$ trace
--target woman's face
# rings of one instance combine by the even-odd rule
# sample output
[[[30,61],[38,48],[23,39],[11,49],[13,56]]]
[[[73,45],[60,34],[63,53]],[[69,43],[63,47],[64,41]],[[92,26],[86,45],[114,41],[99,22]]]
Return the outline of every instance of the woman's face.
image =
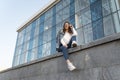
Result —
[[[67,23],[65,23],[65,29],[68,30],[69,28],[69,24]]]

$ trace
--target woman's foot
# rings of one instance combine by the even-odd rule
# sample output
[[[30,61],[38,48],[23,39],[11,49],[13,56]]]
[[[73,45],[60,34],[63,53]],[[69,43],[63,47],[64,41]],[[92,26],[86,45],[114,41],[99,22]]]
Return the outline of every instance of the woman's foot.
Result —
[[[75,70],[76,68],[71,62],[66,65],[68,65],[68,69],[71,71]]]
[[[75,41],[72,42],[72,47],[77,47],[77,42]]]

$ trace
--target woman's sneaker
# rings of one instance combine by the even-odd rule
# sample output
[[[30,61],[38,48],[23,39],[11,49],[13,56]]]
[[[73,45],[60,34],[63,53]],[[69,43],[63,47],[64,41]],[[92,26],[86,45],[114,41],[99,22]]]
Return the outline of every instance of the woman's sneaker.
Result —
[[[68,69],[71,71],[75,70],[76,68],[72,63],[68,63]]]
[[[72,43],[72,47],[77,47],[77,45],[76,41],[73,41]]]

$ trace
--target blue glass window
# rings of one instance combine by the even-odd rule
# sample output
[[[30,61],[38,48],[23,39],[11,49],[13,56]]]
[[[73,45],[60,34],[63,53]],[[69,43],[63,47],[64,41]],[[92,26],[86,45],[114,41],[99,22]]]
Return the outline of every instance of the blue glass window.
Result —
[[[30,25],[26,27],[26,33],[30,32],[32,27],[31,24]]]
[[[15,55],[15,65],[14,63],[15,66],[19,64],[20,56],[21,55],[17,55],[16,57]]]
[[[33,60],[37,59],[37,53],[38,49],[37,51],[38,48],[33,48],[32,51],[31,56],[31,60]]]
[[[103,1],[99,0],[93,4],[91,4],[91,13],[92,21],[95,21],[101,18],[102,18],[102,2]]]
[[[36,47],[38,47],[38,36],[36,36],[35,38],[34,36],[33,44],[33,48]]]
[[[75,0],[75,11],[77,12],[86,8],[90,5],[89,0]]]
[[[43,33],[41,33],[38,38],[38,44],[39,46],[43,44]]]
[[[38,53],[37,58],[41,58],[42,56],[43,45],[40,45],[38,48]]]
[[[22,38],[23,36],[23,41],[21,47],[20,60],[19,64],[20,63],[21,64],[24,56],[22,56],[24,53],[24,42],[26,34],[26,29],[23,30],[23,34]]]
[[[87,9],[82,10],[78,13],[77,14],[78,19],[80,24],[80,26],[84,26],[90,23],[91,23],[91,13],[90,8],[85,8]]]
[[[116,12],[115,14],[114,12],[113,17],[115,28],[116,33],[119,33],[120,31],[120,23],[118,18],[118,14]]]
[[[45,16],[45,14],[44,14],[40,16],[40,24],[44,22]]]
[[[52,18],[54,17],[52,17],[48,19],[44,22],[44,31],[45,31],[52,27]]]
[[[31,36],[30,40],[31,39],[35,38],[34,37],[34,34],[36,25],[36,21],[35,20],[32,24]]]
[[[53,9],[52,11],[53,8],[49,9],[45,14],[45,21],[49,19],[48,18],[52,17],[53,13]]]
[[[63,14],[62,10],[57,13],[56,14],[56,24],[57,24],[63,21]]]
[[[113,34],[115,32],[114,29],[112,17],[111,15],[108,16],[103,18],[103,22],[104,30],[104,34],[105,36]]]
[[[68,6],[64,8],[63,11],[63,20],[67,19],[70,15],[70,11],[69,13],[70,10],[70,6]]]
[[[52,36],[51,41],[51,53],[50,51],[51,54],[55,53],[56,49],[56,25],[55,27],[56,23],[56,6],[54,6],[53,9],[53,14],[52,18],[53,16],[52,21],[52,27],[51,38]]]
[[[39,34],[44,32],[44,23],[41,23],[39,27]]]
[[[103,24],[103,19],[101,19],[103,14],[102,13],[102,0],[96,0],[96,2],[95,0],[93,4],[91,4],[91,8],[90,6],[91,10],[91,16],[92,22],[93,36],[93,40],[100,39],[98,38],[104,37],[104,33]],[[93,3],[93,0],[92,1]]]
[[[100,1],[98,0],[90,0],[90,2],[91,4],[97,1]]]
[[[84,33],[82,25],[81,27],[77,29],[78,35],[80,36],[77,36],[77,39],[76,37],[78,45],[83,45],[85,42]]]
[[[63,8],[69,5],[70,4],[70,0],[62,0],[63,4]]]
[[[118,11],[120,8],[120,0],[115,0],[117,8]]]
[[[46,43],[51,40],[51,34],[52,30],[51,32],[52,29],[51,28],[49,29],[45,31],[44,30],[43,39],[43,44]]]
[[[91,23],[83,27],[84,35],[85,40],[84,38],[86,44],[87,43],[94,41],[93,40],[93,34],[92,27]]]
[[[62,4],[62,0],[59,0],[61,1],[57,4],[56,5],[56,12],[60,12],[58,11],[62,10],[63,6]]]
[[[115,0],[109,0],[110,5],[112,12],[115,12],[117,9],[115,2]]]
[[[69,20],[71,24],[75,27],[75,0],[70,0],[70,4],[71,2],[70,7],[70,15],[69,18],[70,16]]]
[[[93,40],[94,40],[104,37],[103,22],[103,20],[101,19],[92,23],[93,36]]]
[[[34,38],[36,35],[37,37],[39,33],[39,29],[40,21],[39,19],[40,19],[39,17],[36,21],[35,31]]]
[[[52,31],[51,38],[52,36],[51,45],[51,54],[55,53],[56,49],[56,27],[52,27]]]
[[[43,45],[42,56],[43,57],[50,55],[51,47],[51,41]]]
[[[75,0],[70,0],[70,4],[75,2]]]
[[[32,22],[34,23],[31,23],[32,26],[31,31],[29,44],[29,50],[27,62],[28,61],[32,60],[31,59],[31,52],[33,51],[31,51],[33,47],[33,41],[35,29],[36,25],[36,21]]]
[[[110,0],[102,0],[102,6],[103,16],[109,15],[111,12],[109,1]]]
[[[71,16],[75,14],[75,4],[74,0],[73,1],[74,2],[70,4],[70,16]],[[72,1],[72,0],[71,0],[71,1]]]
[[[74,15],[69,18],[69,22],[75,27],[75,15]]]
[[[64,24],[60,23],[56,25],[56,37],[58,33],[62,28],[63,30],[63,25]]]
[[[43,48],[42,43],[43,45],[43,36],[44,26],[45,14],[43,14],[40,18],[40,23],[39,30],[38,43],[38,47],[39,45],[38,50],[38,58],[42,57],[42,52]]]
[[[31,56],[32,50],[29,50],[28,52],[27,61],[28,63],[31,59]]]

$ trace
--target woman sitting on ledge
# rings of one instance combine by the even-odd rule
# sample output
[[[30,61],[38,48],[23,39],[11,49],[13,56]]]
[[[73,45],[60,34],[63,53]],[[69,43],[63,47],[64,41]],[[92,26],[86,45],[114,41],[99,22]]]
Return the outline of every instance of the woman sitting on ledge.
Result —
[[[69,59],[68,50],[69,48],[73,47],[77,47],[76,39],[77,33],[77,32],[71,24],[67,21],[66,21],[63,26],[63,34],[64,34],[60,40],[59,38],[60,42],[59,40],[60,45],[59,46],[60,52],[61,50],[65,59],[69,70],[72,71],[76,69],[76,68]],[[59,35],[61,34],[57,34]],[[61,36],[59,36],[59,37],[60,37]]]

